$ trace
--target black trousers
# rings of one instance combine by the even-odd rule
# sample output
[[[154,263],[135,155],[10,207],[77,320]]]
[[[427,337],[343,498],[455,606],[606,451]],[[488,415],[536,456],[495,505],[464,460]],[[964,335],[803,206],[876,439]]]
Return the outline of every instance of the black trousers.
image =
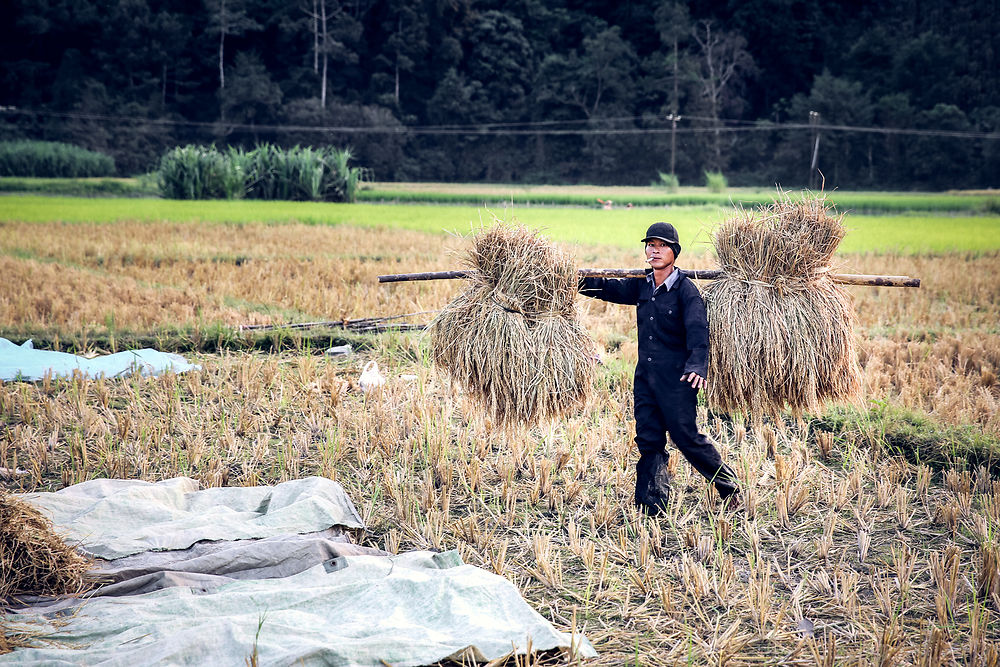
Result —
[[[636,426],[635,442],[641,455],[637,464],[636,503],[640,505],[656,505],[666,476],[666,437],[668,433],[680,452],[695,469],[714,484],[722,499],[738,491],[736,476],[732,470],[722,462],[721,457],[712,440],[698,431],[696,422],[697,408],[697,391],[687,382],[679,381],[683,366],[669,363],[661,367],[637,366],[634,380],[634,414]]]

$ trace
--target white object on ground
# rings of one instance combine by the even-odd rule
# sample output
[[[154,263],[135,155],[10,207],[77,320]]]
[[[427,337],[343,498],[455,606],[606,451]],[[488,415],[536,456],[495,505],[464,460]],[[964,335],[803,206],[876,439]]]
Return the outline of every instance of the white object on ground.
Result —
[[[364,367],[361,375],[359,379],[359,383],[363,391],[367,393],[385,384],[385,378],[380,374],[377,362],[371,359]]]
[[[325,353],[326,355],[331,356],[337,356],[348,355],[352,354],[352,348],[351,344],[346,344],[338,346],[330,347]]]
[[[279,578],[216,582],[206,581],[207,587],[173,586],[138,595],[91,598],[55,624],[36,614],[9,614],[4,621],[13,629],[23,626],[53,634],[54,644],[37,648],[20,649],[0,657],[0,664],[35,665],[97,665],[129,667],[138,664],[211,665],[242,665],[254,650],[261,665],[343,665],[379,667],[388,663],[399,667],[433,664],[453,656],[472,655],[479,661],[497,659],[514,649],[523,654],[529,641],[534,651],[573,646],[582,658],[597,655],[587,638],[560,632],[527,604],[511,581],[463,562],[456,552],[435,553],[419,551],[392,556],[346,556],[334,558],[294,575]]]
[[[11,481],[21,477],[25,477],[31,474],[27,471],[19,468],[14,468],[0,467],[0,480],[6,480]]]
[[[188,545],[199,531],[189,527],[193,513],[207,518],[200,540],[237,539],[254,514],[269,524],[279,516],[287,534],[259,540],[202,542],[170,551],[148,551],[103,563],[97,572],[115,582],[86,595],[26,600],[3,617],[6,628],[32,632],[37,648],[21,648],[0,657],[0,665],[96,665],[130,667],[137,664],[244,665],[252,652],[263,665],[424,665],[462,656],[483,662],[525,650],[573,649],[580,658],[597,655],[586,637],[560,632],[525,602],[516,586],[502,577],[465,563],[457,552],[434,553],[423,551],[394,555],[350,544],[338,529],[298,535],[330,520],[316,521],[320,500],[343,493],[338,484],[323,478],[295,480],[274,486],[198,490],[195,480],[180,477],[155,484],[125,480],[91,480],[54,493],[21,494],[21,498],[53,516],[57,531],[87,535],[85,542],[111,552],[110,545],[145,541],[147,549],[164,549],[166,545]],[[349,497],[341,498],[353,510]]]
[[[134,351],[126,351],[90,359],[80,356],[62,352],[46,350],[35,350],[30,339],[19,346],[4,338],[0,338],[0,380],[8,381],[12,380],[39,381],[49,374],[53,379],[71,377],[77,371],[89,378],[105,377],[110,378],[137,372],[143,375],[156,375],[167,372],[177,373],[200,369],[199,365],[188,363],[185,358],[177,354],[162,352],[148,348]]]
[[[181,477],[155,483],[133,480],[94,479],[54,492],[30,493],[22,497],[37,507],[65,532],[69,541],[79,543],[82,552],[105,559],[114,559],[145,551],[183,549],[203,540],[233,540],[270,537],[283,534],[321,531],[336,525],[354,528],[364,528],[362,519],[341,485],[327,478],[315,477],[287,481],[273,486],[199,489],[197,480]]]

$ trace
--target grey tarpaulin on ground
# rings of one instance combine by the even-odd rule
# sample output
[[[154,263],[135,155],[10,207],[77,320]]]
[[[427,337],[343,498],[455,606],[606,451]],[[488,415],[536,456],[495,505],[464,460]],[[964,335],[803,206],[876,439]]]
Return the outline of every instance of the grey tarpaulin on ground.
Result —
[[[364,524],[350,499],[338,483],[318,476],[288,481],[272,487],[212,488],[200,490],[197,480],[180,477],[156,483],[133,480],[95,479],[52,493],[25,494],[24,498],[43,510],[85,553],[106,559],[114,559],[149,550],[184,549],[201,540],[237,540],[320,531],[335,525],[361,529]]]
[[[53,379],[71,377],[78,371],[85,377],[96,378],[103,376],[109,378],[137,372],[143,375],[156,375],[166,372],[178,373],[201,368],[200,366],[189,363],[180,355],[147,348],[133,351],[127,351],[91,358],[50,350],[35,350],[30,339],[19,346],[4,338],[0,338],[0,380],[7,381],[13,380],[36,381],[44,379],[49,374]]]
[[[337,483],[323,478],[298,479],[271,487],[198,490],[194,481],[181,478],[155,484],[120,480],[94,480],[54,493],[22,496],[52,516],[59,530],[84,525],[90,552],[132,554],[101,562],[100,573],[112,583],[86,598],[30,599],[6,617],[6,622],[48,631],[48,644],[0,656],[0,664],[39,665],[133,665],[137,664],[244,665],[255,648],[261,665],[424,665],[462,654],[486,661],[526,647],[529,638],[535,650],[574,646],[581,657],[597,655],[585,637],[561,633],[526,603],[515,586],[503,578],[462,562],[457,553],[412,552],[395,556],[351,544],[339,526],[361,526],[355,507]],[[286,533],[238,540],[236,536],[280,525]],[[195,521],[192,513],[221,523],[213,530],[209,521]],[[281,521],[254,521],[275,512]],[[342,507],[342,519],[333,519],[333,507]],[[327,526],[316,527],[325,513]]]

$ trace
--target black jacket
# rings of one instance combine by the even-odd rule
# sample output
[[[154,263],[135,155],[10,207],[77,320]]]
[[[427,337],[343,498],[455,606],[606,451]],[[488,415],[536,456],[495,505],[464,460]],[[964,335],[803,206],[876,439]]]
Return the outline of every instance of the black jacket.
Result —
[[[654,284],[646,277],[616,279],[587,277],[582,280],[580,291],[586,296],[620,304],[637,306],[638,354],[640,367],[656,374],[666,371],[676,372],[678,378],[692,372],[707,378],[709,339],[705,305],[697,288],[689,277],[681,271],[678,280],[669,291],[663,286],[654,292]],[[653,271],[647,268],[647,276]]]

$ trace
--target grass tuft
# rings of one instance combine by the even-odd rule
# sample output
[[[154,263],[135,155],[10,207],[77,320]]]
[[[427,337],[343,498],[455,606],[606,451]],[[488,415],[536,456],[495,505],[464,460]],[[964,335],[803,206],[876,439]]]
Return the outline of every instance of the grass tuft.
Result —
[[[834,434],[842,442],[870,448],[886,456],[900,456],[913,464],[930,466],[934,470],[941,471],[956,465],[972,469],[984,465],[993,476],[1000,475],[1000,436],[985,433],[978,427],[966,424],[944,424],[919,411],[879,401],[871,403],[868,409],[853,407],[834,407],[813,422],[819,438],[824,432]]]

